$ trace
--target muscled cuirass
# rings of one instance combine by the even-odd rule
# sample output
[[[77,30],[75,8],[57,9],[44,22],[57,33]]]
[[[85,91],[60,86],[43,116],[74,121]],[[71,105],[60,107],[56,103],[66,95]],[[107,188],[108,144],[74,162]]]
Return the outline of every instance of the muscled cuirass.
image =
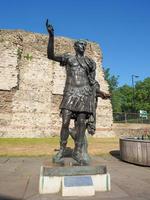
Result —
[[[76,56],[69,58],[67,63],[66,70],[66,82],[65,89],[69,89],[71,86],[71,88],[74,87],[80,87],[89,86],[89,80],[87,74],[87,70],[86,72],[87,65],[84,59],[83,57],[83,59],[79,59],[79,57],[77,60]]]

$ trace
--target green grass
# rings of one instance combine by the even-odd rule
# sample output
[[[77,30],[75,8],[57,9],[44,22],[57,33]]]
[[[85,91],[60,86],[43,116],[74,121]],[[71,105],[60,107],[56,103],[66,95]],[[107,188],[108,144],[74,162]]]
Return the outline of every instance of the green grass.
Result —
[[[30,143],[30,145],[35,144],[54,144],[58,145],[59,141],[59,137],[57,136],[49,138],[0,138],[0,145],[18,145],[25,144],[29,145]],[[91,143],[95,143],[93,142],[100,143],[118,143],[118,138],[114,137],[115,138],[100,138],[88,137],[88,142]],[[72,139],[70,137],[69,139],[69,143],[72,143]]]
[[[57,153],[53,150],[55,149],[59,149],[59,137],[57,136],[58,137],[44,138],[0,138],[0,156],[7,156],[11,157],[13,156],[17,157],[22,156],[30,156],[28,157],[35,156],[51,156]],[[93,155],[100,155],[104,156],[108,155],[111,150],[115,150],[119,148],[119,139],[117,138],[98,138],[90,137],[88,139],[88,143],[89,147],[88,149],[90,154]],[[68,141],[68,146],[73,147],[74,143],[72,139],[70,137]]]
[[[0,138],[0,145],[9,144],[13,145],[17,144],[21,144],[19,145],[24,144],[46,144],[57,143],[59,141],[59,137],[52,137],[50,138]]]

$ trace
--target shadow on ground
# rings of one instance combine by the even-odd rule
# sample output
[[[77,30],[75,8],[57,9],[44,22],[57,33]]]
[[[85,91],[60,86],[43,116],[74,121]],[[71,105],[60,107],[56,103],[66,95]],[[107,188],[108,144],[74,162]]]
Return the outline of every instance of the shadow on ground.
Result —
[[[22,199],[10,197],[11,196],[5,196],[0,194],[0,200],[22,200]]]
[[[111,155],[119,160],[120,160],[120,150],[114,150],[109,152]]]

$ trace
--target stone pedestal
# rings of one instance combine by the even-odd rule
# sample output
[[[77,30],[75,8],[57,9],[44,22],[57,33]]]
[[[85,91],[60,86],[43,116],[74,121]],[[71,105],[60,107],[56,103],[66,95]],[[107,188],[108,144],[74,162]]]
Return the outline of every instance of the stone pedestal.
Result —
[[[63,166],[57,165],[52,163],[51,161],[45,162],[41,168],[39,184],[39,193],[42,194],[59,193],[61,190],[62,196],[92,196],[98,191],[110,191],[111,186],[110,185],[110,176],[108,172],[107,174],[107,170],[106,166],[100,165],[99,163],[93,162],[88,166],[79,166],[75,165],[77,164],[73,159],[69,158],[65,158],[65,162]]]

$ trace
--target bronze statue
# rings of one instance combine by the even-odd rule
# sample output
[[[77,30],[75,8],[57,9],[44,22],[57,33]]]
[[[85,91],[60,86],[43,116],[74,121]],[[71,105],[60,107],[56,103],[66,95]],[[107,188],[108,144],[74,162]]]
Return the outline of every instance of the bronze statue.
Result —
[[[49,24],[47,19],[46,24],[47,30],[49,34],[49,39],[47,51],[48,58],[55,61],[60,63],[60,65],[66,67],[66,81],[62,101],[60,106],[62,119],[62,125],[60,135],[60,149],[58,153],[53,157],[53,162],[58,162],[65,156],[67,141],[70,133],[75,142],[75,146],[72,152],[72,158],[76,160],[80,165],[87,165],[89,162],[89,157],[87,151],[87,145],[85,133],[86,129],[88,130],[88,133],[93,135],[95,133],[96,111],[97,101],[97,97],[101,97],[104,99],[110,98],[110,95],[100,91],[100,87],[98,82],[95,79],[96,63],[90,58],[84,55],[87,43],[85,40],[79,40],[74,43],[74,47],[76,55],[62,54],[64,55],[54,55],[54,31],[53,26]],[[74,119],[75,127],[74,131],[70,131],[69,124],[71,119]]]

